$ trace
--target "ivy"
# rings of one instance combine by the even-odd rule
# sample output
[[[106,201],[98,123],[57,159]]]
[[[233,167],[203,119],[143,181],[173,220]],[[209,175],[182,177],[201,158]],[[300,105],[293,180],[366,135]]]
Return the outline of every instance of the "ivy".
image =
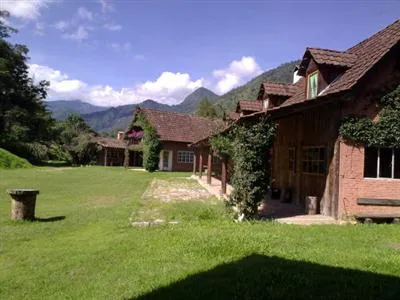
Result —
[[[136,150],[143,150],[143,166],[147,171],[152,172],[157,171],[159,164],[159,156],[161,149],[161,143],[159,139],[155,127],[154,129],[151,125],[143,115],[139,113],[136,117],[134,122],[130,126],[129,130],[131,130],[136,126],[140,126],[143,130],[143,136],[141,142],[141,146],[138,146]]]
[[[350,144],[358,146],[400,148],[400,84],[399,86],[382,97],[379,102],[379,121],[374,122],[366,116],[351,116],[344,118],[339,130],[340,135]]]
[[[229,131],[212,137],[210,143],[215,153],[219,156],[229,155],[233,159],[234,165],[232,178],[231,182],[234,189],[229,199],[229,203],[237,208],[239,214],[245,219],[250,219],[257,216],[257,209],[267,190],[267,185],[269,181],[268,162],[269,158],[268,154],[275,137],[275,126],[271,120],[267,117],[263,117],[256,121],[250,121],[233,124]]]
[[[222,134],[213,135],[210,140],[210,143],[211,147],[216,155],[221,158],[224,157],[231,156],[233,151],[232,142],[232,138],[230,134],[228,133],[220,133]]]

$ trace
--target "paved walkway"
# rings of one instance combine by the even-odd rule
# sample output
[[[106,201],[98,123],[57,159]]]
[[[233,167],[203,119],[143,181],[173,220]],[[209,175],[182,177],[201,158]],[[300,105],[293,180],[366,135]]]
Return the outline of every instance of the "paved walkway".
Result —
[[[337,220],[332,217],[318,214],[316,215],[309,215],[305,214],[303,207],[292,203],[283,203],[278,200],[270,199],[268,196],[267,199],[263,201],[259,208],[260,217],[272,219],[280,223],[289,224],[305,225],[328,224],[338,224]]]
[[[196,179],[199,183],[202,186],[211,194],[215,196],[219,199],[227,199],[232,191],[233,189],[231,185],[227,184],[227,194],[222,196],[221,191],[221,181],[218,179],[214,177],[211,178],[211,185],[207,184],[207,176],[203,175],[201,179],[200,177],[196,175],[192,175],[191,178]]]
[[[333,218],[333,217],[321,215],[306,215],[303,207],[292,203],[283,203],[278,200],[273,200],[268,197],[259,205],[259,213],[262,218],[268,219],[272,219],[280,223],[289,224],[305,225],[328,224],[338,224],[338,221]],[[192,175],[192,178],[196,179],[199,183],[202,186],[211,194],[220,199],[227,199],[232,191],[233,189],[231,185],[227,185],[227,195],[221,195],[221,181],[216,178],[212,177],[211,185],[207,184],[207,176],[203,175],[201,179],[196,175]]]

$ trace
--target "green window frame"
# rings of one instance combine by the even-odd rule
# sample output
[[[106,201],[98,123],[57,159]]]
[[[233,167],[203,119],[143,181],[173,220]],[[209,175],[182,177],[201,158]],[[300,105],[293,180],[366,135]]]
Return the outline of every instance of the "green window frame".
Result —
[[[318,71],[315,72],[308,75],[307,96],[308,99],[316,98],[318,94]]]

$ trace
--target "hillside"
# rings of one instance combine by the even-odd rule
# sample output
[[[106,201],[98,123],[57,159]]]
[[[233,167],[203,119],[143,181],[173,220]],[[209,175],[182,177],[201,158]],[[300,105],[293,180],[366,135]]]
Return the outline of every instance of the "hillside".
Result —
[[[193,113],[196,109],[198,104],[202,99],[207,98],[212,102],[216,100],[218,96],[211,91],[205,88],[199,88],[185,98],[181,104],[171,106],[166,104],[161,104],[152,100],[147,100],[139,104],[126,105],[109,108],[105,110],[88,114],[82,114],[83,118],[87,121],[90,126],[98,132],[107,132],[109,133],[117,129],[125,129],[133,117],[133,113],[137,105],[142,106],[140,107],[164,111],[168,111],[184,113]]]
[[[137,105],[134,104],[126,105],[114,107],[109,108],[105,110],[88,114],[82,114],[82,116],[89,125],[95,130],[100,133],[103,132],[107,132],[109,133],[117,129],[125,129],[133,117],[133,113]],[[146,100],[138,105],[145,108],[167,111],[173,111],[172,107],[168,105],[158,103],[152,100]]]
[[[296,65],[300,63],[300,61],[294,61],[285,63],[274,69],[267,71],[256,77],[244,85],[240,87],[236,88],[225,94],[221,96],[216,99],[216,105],[220,105],[225,110],[232,110],[235,108],[237,101],[242,100],[255,100],[257,96],[260,86],[262,82],[267,81],[282,83],[291,83],[293,79],[293,71]]]
[[[205,88],[200,88],[195,91],[186,97],[180,104],[171,106],[165,104],[161,104],[152,100],[147,100],[137,105],[147,108],[165,111],[170,111],[184,113],[194,113],[200,101],[205,98],[227,111],[234,109],[238,100],[244,99],[255,100],[262,81],[267,81],[288,83],[292,82],[293,71],[295,66],[300,61],[292,61],[294,62],[285,63],[274,69],[267,71],[253,79],[244,85],[233,90],[221,96],[217,95],[211,91]],[[126,105],[114,107],[100,107],[79,101],[54,101],[48,102],[48,106],[56,119],[61,119],[71,112],[80,112],[82,116],[94,130],[100,133],[105,132],[109,133],[119,129],[125,129],[133,117],[133,113],[137,104]]]
[[[0,169],[25,168],[29,168],[33,166],[25,159],[19,157],[4,149],[0,148]]]
[[[174,112],[187,113],[194,113],[196,110],[199,103],[202,99],[207,98],[210,102],[214,102],[218,99],[218,95],[209,90],[205,88],[201,87],[196,90],[185,98],[183,102],[177,105],[171,107]]]
[[[105,107],[97,106],[78,100],[57,100],[55,101],[50,101],[46,102],[47,108],[51,111],[54,118],[58,120],[63,120],[68,114],[72,113],[87,114],[105,110],[110,107]]]

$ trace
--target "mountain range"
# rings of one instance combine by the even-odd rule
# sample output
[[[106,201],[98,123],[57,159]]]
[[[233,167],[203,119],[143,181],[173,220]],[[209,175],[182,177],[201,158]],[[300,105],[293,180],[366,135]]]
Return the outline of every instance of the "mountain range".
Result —
[[[164,111],[169,111],[183,113],[195,113],[197,107],[200,101],[206,98],[211,102],[227,111],[234,109],[238,100],[244,99],[249,100],[256,99],[259,88],[262,82],[265,81],[288,83],[292,82],[293,78],[293,69],[300,61],[293,61],[281,65],[262,74],[254,78],[244,85],[234,89],[223,95],[219,96],[207,89],[202,87],[196,90],[185,98],[179,105],[172,105],[162,104],[150,99],[138,104],[133,104],[114,107],[102,107],[89,104],[78,100],[68,101],[64,100],[52,101],[47,102],[48,109],[52,112],[53,117],[59,120],[63,119],[70,113],[79,113],[92,128],[100,133],[104,132],[109,133],[126,128],[133,117],[133,112],[137,106]]]

